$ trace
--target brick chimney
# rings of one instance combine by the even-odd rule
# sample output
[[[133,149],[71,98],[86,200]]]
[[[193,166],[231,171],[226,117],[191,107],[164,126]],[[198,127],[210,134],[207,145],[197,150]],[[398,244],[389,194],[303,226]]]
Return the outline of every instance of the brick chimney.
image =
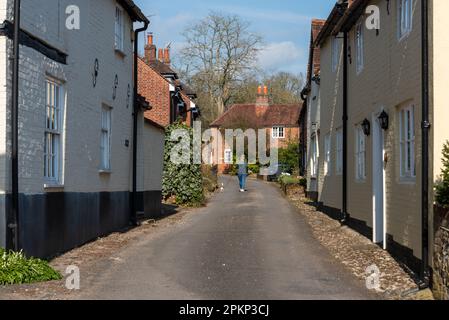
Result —
[[[165,63],[164,53],[164,49],[158,49],[158,60],[161,62]]]
[[[267,106],[269,105],[269,101],[268,88],[267,86],[259,86],[258,89],[256,102],[256,106]]]
[[[148,33],[147,38],[147,43],[145,46],[145,59],[147,62],[151,62],[156,60],[156,51],[157,49],[153,41],[153,35],[152,33]]]
[[[171,62],[170,55],[170,47],[169,49],[168,47],[164,49],[164,63],[169,66],[170,66]]]

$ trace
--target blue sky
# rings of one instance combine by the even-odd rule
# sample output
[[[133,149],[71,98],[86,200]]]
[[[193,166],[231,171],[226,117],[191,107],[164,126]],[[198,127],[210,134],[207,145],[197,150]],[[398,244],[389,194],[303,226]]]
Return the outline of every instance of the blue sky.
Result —
[[[135,0],[146,15],[150,16],[151,24],[149,31],[154,32],[155,42],[158,47],[162,47],[171,42],[174,56],[183,43],[182,31],[188,25],[200,20],[212,10],[232,14],[236,14],[251,23],[251,31],[258,33],[264,37],[265,48],[260,55],[259,64],[266,72],[281,71],[287,71],[295,73],[305,72],[306,68],[310,30],[310,22],[312,18],[326,18],[336,0],[248,0],[244,1],[232,0],[192,0],[186,1],[179,0],[161,1]]]

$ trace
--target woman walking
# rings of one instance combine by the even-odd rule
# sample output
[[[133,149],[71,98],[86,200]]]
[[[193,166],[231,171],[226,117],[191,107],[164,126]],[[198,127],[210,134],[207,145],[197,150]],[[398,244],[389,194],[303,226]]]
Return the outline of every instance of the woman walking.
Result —
[[[240,192],[245,192],[246,190],[246,181],[248,173],[248,167],[245,161],[244,155],[242,158],[241,156],[241,160],[238,165],[238,175],[240,188]]]

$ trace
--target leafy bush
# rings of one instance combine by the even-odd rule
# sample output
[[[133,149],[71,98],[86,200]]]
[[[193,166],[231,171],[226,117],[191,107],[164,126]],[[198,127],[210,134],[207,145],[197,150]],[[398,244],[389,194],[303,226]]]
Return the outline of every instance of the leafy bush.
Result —
[[[292,174],[300,170],[299,169],[300,149],[299,144],[295,142],[290,142],[286,148],[282,148],[278,150],[278,163],[286,165],[288,173],[292,173]]]
[[[162,185],[162,192],[165,199],[173,198],[175,203],[179,205],[194,206],[201,205],[204,201],[203,181],[201,165],[193,163],[193,155],[191,151],[193,148],[193,129],[181,123],[175,123],[168,127],[166,131],[164,161],[164,169]],[[171,135],[174,130],[184,130],[190,134],[190,164],[176,164],[171,161],[171,153],[174,147],[179,145],[180,137],[179,141],[171,141]]]
[[[446,208],[449,208],[449,141],[444,145],[443,152],[443,160],[442,158],[443,167],[441,177],[441,181],[436,187],[436,200],[439,205]]]
[[[203,182],[203,189],[207,192],[211,193],[215,191],[218,187],[218,170],[217,166],[205,165],[202,166]]]
[[[300,179],[289,175],[281,175],[278,180],[278,181],[281,185],[281,187],[284,187],[288,185],[298,184],[300,183]]]
[[[51,268],[47,262],[42,260],[33,258],[27,259],[22,252],[8,252],[0,247],[0,285],[4,285],[21,284],[55,280],[59,280],[63,278],[59,273]]]

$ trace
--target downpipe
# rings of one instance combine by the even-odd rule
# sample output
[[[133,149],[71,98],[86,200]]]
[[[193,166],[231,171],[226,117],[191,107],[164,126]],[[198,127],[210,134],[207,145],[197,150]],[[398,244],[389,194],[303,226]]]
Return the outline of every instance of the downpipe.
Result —
[[[348,106],[348,34],[345,30],[343,38],[343,45],[344,49],[343,56],[343,114],[342,118],[343,126],[343,149],[342,188],[342,201],[341,224],[347,224],[349,216],[347,210],[347,193],[348,159]]]
[[[420,289],[427,289],[430,285],[429,252],[429,165],[429,135],[431,127],[429,116],[429,39],[428,35],[429,29],[429,15],[428,0],[421,0],[422,40],[422,123],[421,127],[422,131],[422,262],[420,274]]]
[[[18,134],[19,90],[19,72],[20,28],[20,12],[21,0],[14,0],[14,22],[13,45],[13,50],[12,89],[11,121],[11,128],[12,144],[11,148],[12,182],[12,195],[10,211],[10,217],[13,221],[7,226],[13,234],[13,242],[12,249],[17,252],[21,250],[20,235],[19,196],[19,185],[18,162],[18,152],[19,148],[18,143]]]
[[[134,94],[133,115],[133,153],[132,186],[132,190],[130,210],[130,221],[131,225],[136,226],[138,225],[137,212],[137,157],[138,123],[138,117],[139,113],[138,100],[138,46],[138,37],[140,33],[145,31],[148,29],[149,23],[144,21],[144,26],[135,30],[134,35],[135,40],[134,43],[134,89],[133,96]]]

